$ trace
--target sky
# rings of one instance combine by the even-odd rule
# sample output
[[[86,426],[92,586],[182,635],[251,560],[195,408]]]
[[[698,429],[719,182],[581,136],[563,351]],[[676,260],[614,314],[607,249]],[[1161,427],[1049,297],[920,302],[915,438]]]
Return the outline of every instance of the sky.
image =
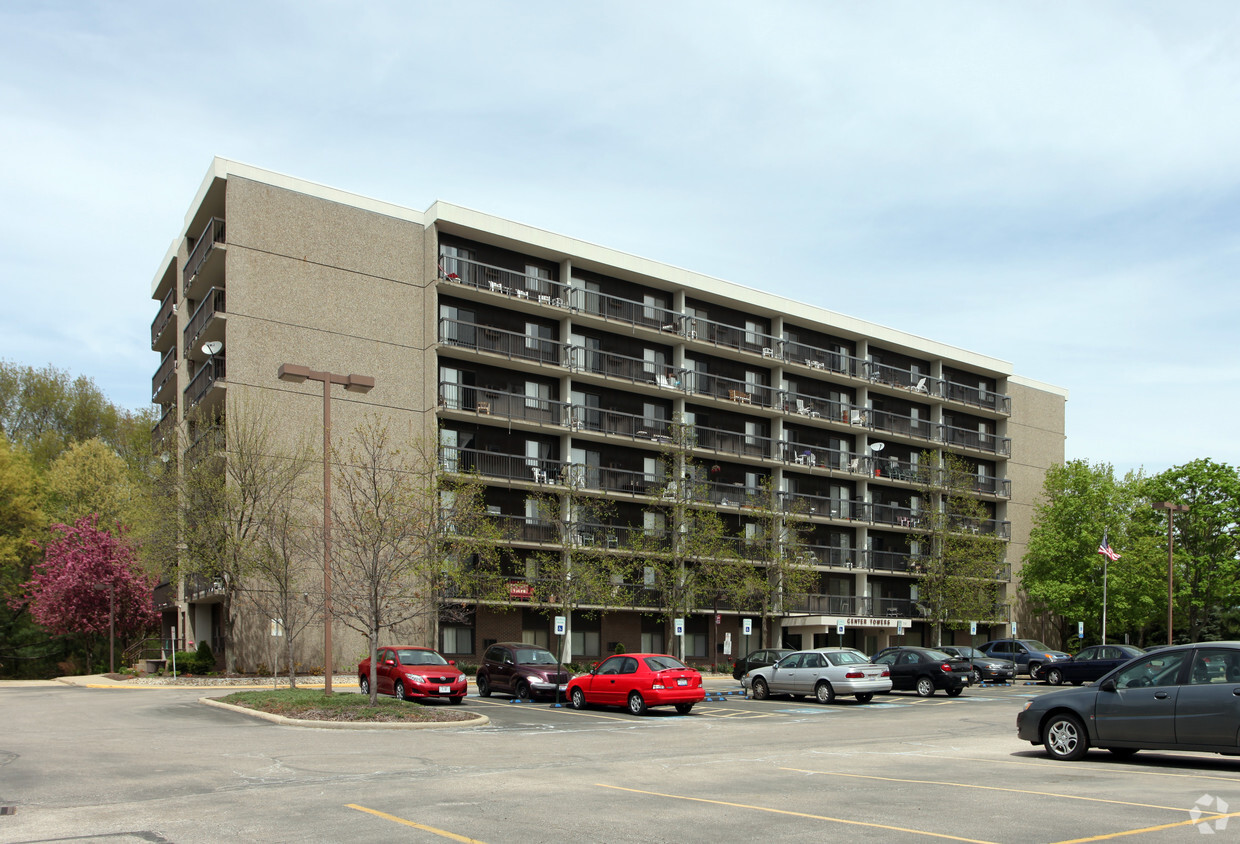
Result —
[[[1240,320],[1240,105],[1240,5],[1233,2],[834,2],[400,2],[114,2],[6,0],[0,14],[0,360],[89,376],[117,405],[143,407],[159,360],[149,347],[152,282],[214,155],[423,211],[438,199],[780,295],[1010,362],[1019,375],[1068,390],[1066,456],[1152,473],[1199,458],[1240,465],[1238,330]]]

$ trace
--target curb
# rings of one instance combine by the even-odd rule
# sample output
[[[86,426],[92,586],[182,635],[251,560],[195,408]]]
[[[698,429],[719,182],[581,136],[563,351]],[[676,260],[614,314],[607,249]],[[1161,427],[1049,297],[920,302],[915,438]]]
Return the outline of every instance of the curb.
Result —
[[[291,726],[330,729],[399,730],[462,727],[480,727],[490,724],[490,720],[486,715],[472,714],[469,720],[441,722],[355,722],[297,719],[229,704],[213,698],[200,698],[199,702],[206,705],[231,711],[285,726]]]

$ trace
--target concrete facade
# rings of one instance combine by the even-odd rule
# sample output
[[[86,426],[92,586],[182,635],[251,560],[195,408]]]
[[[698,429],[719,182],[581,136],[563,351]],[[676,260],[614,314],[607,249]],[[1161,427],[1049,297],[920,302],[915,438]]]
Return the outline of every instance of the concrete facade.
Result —
[[[919,616],[912,545],[918,533],[916,475],[920,454],[937,449],[954,453],[976,466],[978,495],[989,515],[982,529],[1007,539],[1005,562],[1014,571],[1023,555],[1044,471],[1063,460],[1066,392],[1014,374],[1007,362],[744,287],[441,202],[419,212],[216,158],[153,282],[152,349],[162,356],[151,390],[164,415],[155,436],[167,454],[191,453],[202,436],[195,414],[260,406],[288,443],[321,443],[322,385],[277,381],[281,363],[374,377],[376,388],[364,395],[334,391],[331,418],[337,439],[372,414],[413,439],[437,443],[447,469],[467,464],[487,481],[490,511],[515,524],[528,519],[527,501],[576,465],[638,525],[660,426],[681,417],[699,426],[700,458],[712,464],[711,501],[743,528],[731,488],[750,493],[759,479],[812,505],[812,556],[823,586],[765,635],[808,645],[843,642],[871,652],[894,641],[928,641],[929,629]],[[554,645],[550,618],[560,610],[515,598],[508,607],[480,607],[467,625],[413,625],[396,635],[438,646],[458,661],[474,662],[491,641],[523,639]],[[582,662],[615,648],[672,650],[654,607],[630,604],[574,614],[566,655]],[[156,599],[165,615],[164,637],[220,643],[220,589],[211,581],[161,584]],[[686,622],[693,662],[720,662],[729,635],[733,655],[760,644],[760,632],[745,638],[741,624],[752,612],[701,607]],[[234,649],[243,670],[268,661],[270,621],[242,615]],[[337,670],[348,670],[365,647],[363,638],[337,626],[333,649]],[[978,635],[1005,630],[1016,589],[1004,569],[1002,600]],[[322,628],[311,627],[298,646],[304,667],[322,664]]]

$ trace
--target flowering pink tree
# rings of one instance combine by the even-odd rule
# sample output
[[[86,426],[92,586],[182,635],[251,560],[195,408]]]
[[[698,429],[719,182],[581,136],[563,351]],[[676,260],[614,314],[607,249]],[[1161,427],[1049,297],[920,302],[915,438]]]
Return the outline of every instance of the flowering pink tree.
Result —
[[[73,526],[57,524],[50,529],[56,537],[43,545],[44,561],[34,566],[31,579],[24,586],[33,621],[54,634],[79,634],[108,636],[110,603],[115,600],[115,629],[118,634],[145,632],[156,625],[158,618],[153,606],[153,580],[139,567],[134,550],[124,538],[98,526],[98,516],[93,514],[77,520]]]

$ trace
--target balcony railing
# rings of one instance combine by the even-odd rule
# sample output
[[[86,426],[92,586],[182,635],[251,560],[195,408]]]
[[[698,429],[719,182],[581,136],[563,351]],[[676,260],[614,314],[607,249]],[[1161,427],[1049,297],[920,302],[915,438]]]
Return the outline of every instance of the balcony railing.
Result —
[[[869,522],[871,518],[870,504],[864,500],[836,498],[798,492],[781,491],[777,494],[783,512],[798,513],[804,517],[819,518],[824,517],[843,520]]]
[[[971,386],[949,381],[945,383],[945,395],[946,399],[989,410],[1009,416],[1011,412],[1011,400],[1009,396],[991,391],[975,386]]]
[[[944,382],[940,379],[932,377],[921,371],[905,369],[871,361],[867,361],[865,365],[866,378],[873,383],[904,389],[925,396],[942,397],[944,392]]]
[[[441,255],[439,261],[439,277],[444,280],[456,282],[477,289],[495,293],[517,299],[538,301],[546,305],[566,306],[564,295],[565,285],[550,279],[455,256]]]
[[[682,332],[691,339],[712,344],[719,347],[760,354],[764,357],[776,359],[781,356],[781,341],[772,335],[743,327],[698,317],[687,317]]]
[[[225,300],[225,289],[212,287],[206,294],[191,317],[183,333],[185,351],[187,356],[192,349],[195,342],[208,323],[215,315],[226,311]]]
[[[176,429],[176,412],[175,405],[169,405],[163,412],[160,419],[152,428],[152,444],[156,451],[164,451],[163,445],[168,442],[174,434]]]
[[[820,545],[805,545],[802,552],[803,561],[807,564],[849,569],[866,568],[867,564],[866,554],[862,549]]]
[[[912,553],[884,550],[871,550],[867,552],[868,566],[871,570],[892,573],[920,573],[921,555],[911,554]]]
[[[970,448],[1006,456],[1010,456],[1011,446],[1011,439],[997,435],[973,429],[967,429],[944,425],[939,425],[939,439],[948,444]]]
[[[862,596],[803,593],[790,595],[785,598],[784,607],[785,612],[805,613],[812,615],[822,615],[877,618],[889,617],[894,618],[920,617],[921,613],[911,599],[895,598],[867,597]]]
[[[562,363],[572,371],[590,373],[637,383],[655,384],[673,389],[680,388],[680,376],[675,374],[667,365],[623,355],[572,345],[565,345]]]
[[[217,243],[225,243],[225,221],[220,218],[212,218],[208,223],[197,240],[193,249],[188,257],[183,273],[183,284],[185,291],[189,290],[191,281],[198,272]]]
[[[524,394],[507,392],[491,389],[445,382],[439,384],[439,396],[440,406],[448,410],[460,410],[533,423],[569,426],[571,421],[570,406],[566,403]]]
[[[216,382],[226,380],[226,362],[224,357],[218,355],[209,359],[200,369],[193,378],[184,392],[187,406],[192,406],[198,404]]]
[[[681,333],[681,314],[659,305],[640,302],[571,285],[567,290],[569,306],[572,310],[618,322],[668,332]]]
[[[154,350],[161,336],[175,315],[176,311],[174,290],[170,289],[161,302],[159,310],[151,325],[151,345]]]
[[[887,432],[899,435],[927,440],[933,439],[934,433],[934,425],[927,419],[870,409],[865,412],[866,421],[865,425],[873,430]]]
[[[767,385],[701,372],[686,371],[683,376],[688,392],[695,394],[731,401],[743,405],[755,405],[765,407],[778,407],[777,391]]]
[[[163,388],[174,375],[177,362],[176,348],[171,348],[164,355],[152,379],[152,402],[156,401]]]
[[[782,397],[782,407],[785,412],[813,419],[826,419],[843,423],[848,423],[851,404],[796,392],[786,392]]]
[[[210,425],[200,429],[194,442],[186,449],[185,456],[186,463],[190,465],[196,465],[201,461],[212,455],[222,454],[226,449],[226,431],[221,425]]]
[[[444,471],[455,473],[475,473],[488,477],[553,485],[561,484],[565,461],[530,457],[449,446],[440,446],[440,465]]]
[[[560,344],[554,340],[443,317],[439,323],[439,342],[451,346],[496,354],[506,358],[528,360],[546,364],[560,365]]]
[[[752,435],[742,432],[698,426],[693,426],[696,448],[715,452],[762,458],[769,458],[772,454],[772,439],[767,436]]]
[[[864,377],[864,369],[865,363],[863,359],[836,351],[803,343],[785,340],[781,341],[783,358],[792,363],[803,364],[815,370],[826,371],[859,378]]]

